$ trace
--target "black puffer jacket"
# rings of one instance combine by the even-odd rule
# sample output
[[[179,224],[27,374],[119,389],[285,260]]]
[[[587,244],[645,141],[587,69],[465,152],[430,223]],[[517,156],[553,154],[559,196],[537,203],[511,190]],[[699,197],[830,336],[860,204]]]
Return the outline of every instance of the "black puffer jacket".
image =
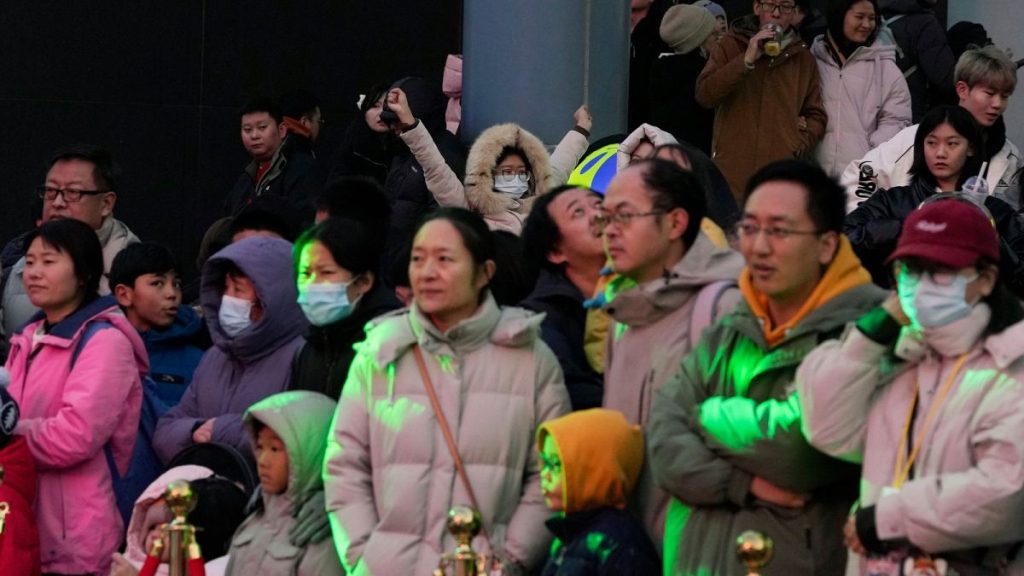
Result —
[[[388,147],[396,152],[390,162],[385,183],[385,193],[391,206],[390,227],[385,245],[383,270],[389,270],[392,263],[403,256],[403,248],[410,240],[420,219],[438,205],[427,187],[422,169],[412,153],[399,138],[394,136]],[[421,78],[411,77],[397,81],[393,86],[400,88],[405,92],[411,113],[426,127],[447,165],[460,177],[465,174],[466,148],[461,142],[444,128],[445,97],[438,87]]]
[[[869,270],[875,283],[886,288],[891,287],[891,276],[885,262],[895,249],[905,218],[927,198],[935,194],[934,190],[921,180],[916,177],[910,186],[893,188],[877,192],[847,216],[844,231],[865,268]],[[1001,250],[1000,275],[1015,294],[1024,298],[1024,217],[1017,213],[1005,202],[989,195],[985,202],[985,206],[994,218],[1000,236]]]
[[[350,316],[332,324],[322,327],[312,326],[306,336],[306,343],[292,361],[292,370],[289,388],[295,390],[311,390],[338,399],[355,353],[353,345],[365,339],[364,325],[372,319],[382,314],[401,307],[401,303],[397,300],[392,291],[376,281],[373,287],[357,304]]]
[[[911,95],[913,123],[918,123],[926,112],[937,105],[957,103],[953,82],[955,59],[947,40],[946,33],[934,12],[923,5],[920,0],[879,0],[879,7],[897,45],[897,65],[905,75]],[[910,69],[915,70],[907,75]]]
[[[268,205],[283,209],[287,212],[282,215],[290,226],[296,229],[312,222],[314,210],[314,201],[321,184],[315,168],[315,159],[308,146],[296,145],[289,136],[272,159],[270,168],[258,183],[254,180],[259,164],[254,160],[247,166],[225,199],[224,209],[227,216],[236,216],[245,208],[261,200],[266,200]]]

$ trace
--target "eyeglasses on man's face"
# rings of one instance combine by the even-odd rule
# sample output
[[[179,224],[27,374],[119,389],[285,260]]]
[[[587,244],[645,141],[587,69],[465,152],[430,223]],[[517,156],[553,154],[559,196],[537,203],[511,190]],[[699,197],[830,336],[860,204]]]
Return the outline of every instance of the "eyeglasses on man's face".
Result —
[[[771,241],[783,241],[792,236],[797,235],[818,235],[822,233],[816,230],[796,230],[779,226],[762,226],[756,222],[748,221],[737,223],[736,230],[737,234],[741,240],[754,240],[759,234],[763,232],[766,238]]]
[[[770,1],[759,1],[758,3],[762,10],[769,13],[773,12],[777,9],[782,15],[788,15],[793,13],[797,5],[790,3],[781,3]]]
[[[607,212],[596,215],[594,219],[594,223],[601,228],[604,228],[611,224],[615,224],[621,227],[628,227],[634,219],[643,217],[658,216],[666,214],[666,212],[661,210],[640,213],[626,212]]]
[[[59,194],[66,203],[75,203],[80,201],[83,196],[90,196],[102,194],[107,190],[93,190],[63,189],[46,186],[38,186],[36,191],[39,198],[45,201],[50,202],[56,199]]]

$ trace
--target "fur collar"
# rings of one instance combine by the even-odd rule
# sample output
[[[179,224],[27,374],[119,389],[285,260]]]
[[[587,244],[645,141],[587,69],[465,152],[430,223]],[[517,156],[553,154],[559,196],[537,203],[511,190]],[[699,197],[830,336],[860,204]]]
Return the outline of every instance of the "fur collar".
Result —
[[[465,180],[465,189],[469,205],[475,211],[483,215],[496,214],[507,210],[524,215],[528,213],[534,196],[545,193],[558,184],[553,176],[547,151],[542,142],[535,136],[517,124],[507,123],[488,128],[476,139],[469,152]],[[520,202],[494,191],[493,171],[498,157],[506,147],[517,147],[523,150],[532,171],[529,195]]]

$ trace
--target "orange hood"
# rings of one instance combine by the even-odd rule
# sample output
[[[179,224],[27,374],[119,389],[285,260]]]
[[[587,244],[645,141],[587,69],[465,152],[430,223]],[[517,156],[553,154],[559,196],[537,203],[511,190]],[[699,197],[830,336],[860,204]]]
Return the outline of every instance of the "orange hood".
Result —
[[[635,485],[640,472],[644,456],[643,434],[639,426],[630,425],[619,411],[598,408],[575,412],[544,423],[538,428],[537,443],[539,452],[547,435],[552,436],[560,454],[562,469],[564,512],[568,514],[610,506],[621,509],[625,507],[628,495]]]
[[[775,327],[768,312],[768,296],[756,289],[750,277],[749,267],[745,267],[740,277],[739,284],[743,297],[755,316],[761,321],[766,342],[770,348],[782,342],[787,332],[798,324],[811,313],[833,298],[851,289],[871,282],[870,273],[863,267],[855,254],[849,241],[845,235],[840,235],[840,244],[835,257],[828,267],[815,289],[796,314],[784,324]]]

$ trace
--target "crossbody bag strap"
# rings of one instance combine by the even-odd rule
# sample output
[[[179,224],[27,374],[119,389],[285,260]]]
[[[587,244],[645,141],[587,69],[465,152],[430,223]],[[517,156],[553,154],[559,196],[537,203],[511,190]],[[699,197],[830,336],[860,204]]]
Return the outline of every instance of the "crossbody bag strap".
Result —
[[[482,514],[482,510],[477,501],[474,492],[467,475],[450,429],[437,397],[436,393],[428,373],[421,348],[417,343],[412,349],[426,390],[448,448],[455,464],[457,473],[463,485],[467,492],[473,507]],[[481,520],[481,531],[494,553],[494,548],[489,533]]]

